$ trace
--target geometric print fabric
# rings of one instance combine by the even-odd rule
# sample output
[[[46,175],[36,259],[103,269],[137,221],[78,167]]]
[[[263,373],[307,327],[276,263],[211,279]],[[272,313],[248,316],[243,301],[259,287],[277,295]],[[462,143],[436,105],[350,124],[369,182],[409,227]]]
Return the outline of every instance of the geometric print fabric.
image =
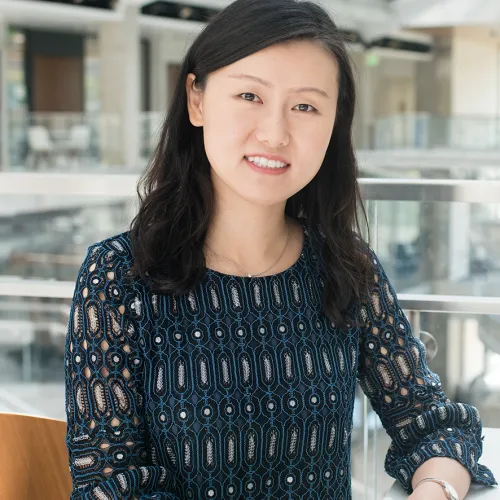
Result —
[[[191,293],[178,297],[150,293],[146,284],[127,276],[132,263],[129,234],[125,232],[90,247],[77,279],[69,323],[66,356],[66,386],[70,467],[75,488],[72,499],[278,499],[351,499],[350,447],[355,389],[358,380],[393,441],[386,458],[386,470],[409,491],[413,473],[423,461],[434,456],[454,457],[469,469],[476,483],[496,484],[491,472],[477,462],[482,450],[480,418],[475,408],[451,402],[442,392],[439,379],[426,365],[423,344],[413,335],[392,288],[375,254],[368,250],[375,274],[375,286],[370,296],[351,307],[351,322],[340,329],[322,313],[322,275],[315,240],[305,229],[304,248],[298,262],[281,274],[259,278],[234,277],[208,270],[202,282]]]

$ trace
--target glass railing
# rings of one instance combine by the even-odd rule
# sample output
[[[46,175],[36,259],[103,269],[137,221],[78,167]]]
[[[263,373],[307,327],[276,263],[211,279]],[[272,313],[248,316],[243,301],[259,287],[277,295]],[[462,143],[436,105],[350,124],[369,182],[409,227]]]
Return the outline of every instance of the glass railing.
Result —
[[[364,179],[361,184],[366,198],[374,245],[397,290],[421,294],[484,296],[500,296],[500,182],[412,179],[399,180],[383,179]]]
[[[500,117],[466,116],[437,116],[426,113],[410,113],[377,118],[374,122],[373,145],[374,149],[389,149],[410,148],[417,149],[440,148],[448,148],[466,150],[500,150]]]
[[[366,198],[371,230],[371,241],[399,293],[476,296],[500,296],[500,181],[433,180],[425,179],[361,179],[361,187]],[[0,275],[42,279],[50,277],[62,280],[72,280],[83,252],[90,244],[109,235],[125,230],[134,213],[136,175],[100,174],[98,183],[94,174],[2,173],[0,189],[3,221],[0,227],[3,250],[0,262]]]
[[[81,170],[124,171],[123,167],[124,157],[122,121],[120,115],[101,113],[26,113],[21,110],[8,113],[8,137],[9,141],[8,160],[8,170],[4,166],[3,170],[16,171],[72,171]],[[164,113],[156,112],[145,112],[139,114],[138,132],[139,138],[138,164],[134,166],[136,171],[142,170],[150,157],[158,141]]]
[[[118,233],[127,230],[129,221],[133,216],[133,198],[127,197],[105,198],[101,196],[82,196],[60,195],[51,199],[46,195],[1,195],[0,210],[4,207],[3,214],[8,214],[0,225],[2,255],[0,259],[0,277],[13,276],[25,279],[48,279],[64,281],[74,280],[81,263],[81,256],[92,242],[99,241],[114,233]]]
[[[49,170],[69,170],[73,167],[106,166],[114,166],[123,164],[123,136],[121,120],[119,115],[96,113],[26,113],[20,110],[15,112],[11,111],[8,116],[9,162],[10,170],[16,171],[23,170],[30,171]]]
[[[444,389],[450,397],[477,406],[487,427],[499,427],[500,392],[498,368],[500,364],[500,182],[361,178],[362,191],[367,201],[371,241],[396,289],[417,335],[436,342],[427,351],[432,355],[431,366],[441,377]],[[95,182],[95,175],[10,173],[0,175],[0,203],[3,216],[0,221],[0,411],[34,413],[64,419],[63,364],[64,342],[75,278],[87,247],[98,240],[125,230],[135,210],[135,186],[137,175],[99,174],[99,182]],[[385,433],[360,391],[356,400],[353,434],[353,499],[378,500],[393,481],[383,471],[383,460],[389,444]]]

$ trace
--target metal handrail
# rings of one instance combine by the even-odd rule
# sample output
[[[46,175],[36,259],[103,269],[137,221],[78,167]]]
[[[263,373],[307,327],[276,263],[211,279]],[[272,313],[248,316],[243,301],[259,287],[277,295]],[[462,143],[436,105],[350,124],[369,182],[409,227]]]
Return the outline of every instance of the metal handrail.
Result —
[[[399,299],[401,306],[404,310],[449,313],[477,314],[488,315],[500,314],[500,297],[483,297],[415,294],[399,294]],[[65,299],[70,299],[73,297],[75,282],[38,279],[4,278],[0,278],[0,296]]]
[[[383,201],[409,201],[432,202],[455,202],[478,203],[500,203],[500,181],[488,181],[445,179],[440,180],[430,179],[394,179],[364,178],[359,180],[362,193],[365,199]]]
[[[426,294],[415,294],[410,293],[406,294],[399,294],[398,296],[401,307],[405,310],[428,312],[455,313],[490,315],[500,314],[500,297],[461,296],[440,295]]]

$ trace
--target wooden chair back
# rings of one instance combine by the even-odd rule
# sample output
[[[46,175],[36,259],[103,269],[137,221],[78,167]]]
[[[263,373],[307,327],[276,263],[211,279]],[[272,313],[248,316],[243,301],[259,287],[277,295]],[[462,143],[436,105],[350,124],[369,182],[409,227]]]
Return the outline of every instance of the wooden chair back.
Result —
[[[65,444],[66,422],[45,418],[5,413],[0,413],[0,500],[68,500],[72,490],[72,483],[69,470],[67,449]]]

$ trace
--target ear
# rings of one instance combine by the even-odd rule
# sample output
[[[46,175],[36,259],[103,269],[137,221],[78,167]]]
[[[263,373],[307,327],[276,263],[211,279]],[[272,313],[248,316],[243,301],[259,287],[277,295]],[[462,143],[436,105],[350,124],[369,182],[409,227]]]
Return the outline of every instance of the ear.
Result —
[[[202,91],[196,87],[196,76],[191,73],[187,77],[186,82],[186,86],[187,102],[189,118],[192,125],[196,127],[203,127],[202,99]]]

